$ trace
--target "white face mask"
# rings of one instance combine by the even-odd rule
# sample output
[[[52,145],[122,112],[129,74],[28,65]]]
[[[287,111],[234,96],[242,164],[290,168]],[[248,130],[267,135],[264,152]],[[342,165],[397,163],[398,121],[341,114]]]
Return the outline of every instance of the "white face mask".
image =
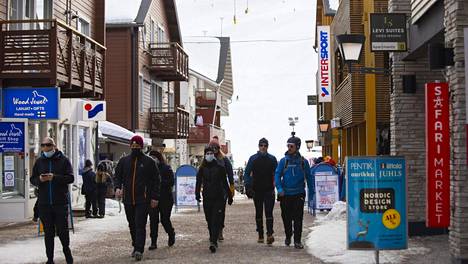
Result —
[[[205,155],[205,157],[206,161],[210,162],[214,160],[214,154],[209,154]]]
[[[54,155],[55,151],[56,150],[50,150],[52,151],[44,152],[43,153],[45,157],[50,158]]]

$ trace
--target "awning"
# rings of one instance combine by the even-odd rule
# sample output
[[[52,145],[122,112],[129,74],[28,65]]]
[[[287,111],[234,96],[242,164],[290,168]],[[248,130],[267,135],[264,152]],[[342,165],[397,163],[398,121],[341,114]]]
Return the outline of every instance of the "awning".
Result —
[[[108,139],[119,142],[124,144],[128,144],[130,140],[133,136],[137,135],[129,130],[111,122],[107,121],[99,121],[99,134],[100,138],[107,140]],[[144,144],[147,145],[152,145],[152,140],[153,139],[144,137]]]

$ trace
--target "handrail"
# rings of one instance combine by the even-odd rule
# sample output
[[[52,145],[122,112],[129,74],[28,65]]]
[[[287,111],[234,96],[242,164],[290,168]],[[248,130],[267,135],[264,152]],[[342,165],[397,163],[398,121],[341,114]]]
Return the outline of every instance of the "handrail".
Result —
[[[70,30],[76,34],[79,35],[100,48],[106,50],[106,47],[99,43],[93,39],[85,35],[61,21],[56,19],[32,19],[28,20],[10,20],[0,21],[0,25],[5,24],[9,24],[30,23],[42,23],[46,22],[55,23],[65,28]]]

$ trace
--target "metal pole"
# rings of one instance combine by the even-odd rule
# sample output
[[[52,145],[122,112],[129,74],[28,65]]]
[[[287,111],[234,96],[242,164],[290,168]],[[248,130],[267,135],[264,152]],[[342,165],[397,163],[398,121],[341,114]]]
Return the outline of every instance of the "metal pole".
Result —
[[[379,264],[379,250],[376,250],[375,253],[375,263],[378,264]]]

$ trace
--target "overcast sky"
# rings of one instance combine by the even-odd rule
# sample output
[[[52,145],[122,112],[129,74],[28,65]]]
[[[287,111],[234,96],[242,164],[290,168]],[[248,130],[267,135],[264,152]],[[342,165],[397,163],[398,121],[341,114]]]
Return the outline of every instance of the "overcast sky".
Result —
[[[301,150],[303,154],[307,151],[304,140],[317,138],[316,127],[316,111],[314,106],[307,106],[307,95],[316,94],[315,75],[317,64],[317,56],[313,48],[315,36],[315,0],[177,0],[178,14],[184,42],[190,42],[191,36],[219,36],[221,32],[221,17],[223,17],[223,36],[230,36],[233,66],[234,84],[234,94],[229,116],[222,118],[222,125],[226,132],[226,138],[231,140],[235,167],[243,166],[250,156],[258,150],[258,140],[265,136],[270,142],[269,152],[279,158],[283,157],[286,150],[286,141],[290,136],[291,128],[288,123],[288,117],[298,117],[299,121],[295,129],[303,144]],[[285,40],[278,42],[257,41],[251,42],[237,42],[246,40]],[[233,24],[234,4],[236,2],[236,14],[237,24]],[[248,2],[248,14],[244,13]]]

